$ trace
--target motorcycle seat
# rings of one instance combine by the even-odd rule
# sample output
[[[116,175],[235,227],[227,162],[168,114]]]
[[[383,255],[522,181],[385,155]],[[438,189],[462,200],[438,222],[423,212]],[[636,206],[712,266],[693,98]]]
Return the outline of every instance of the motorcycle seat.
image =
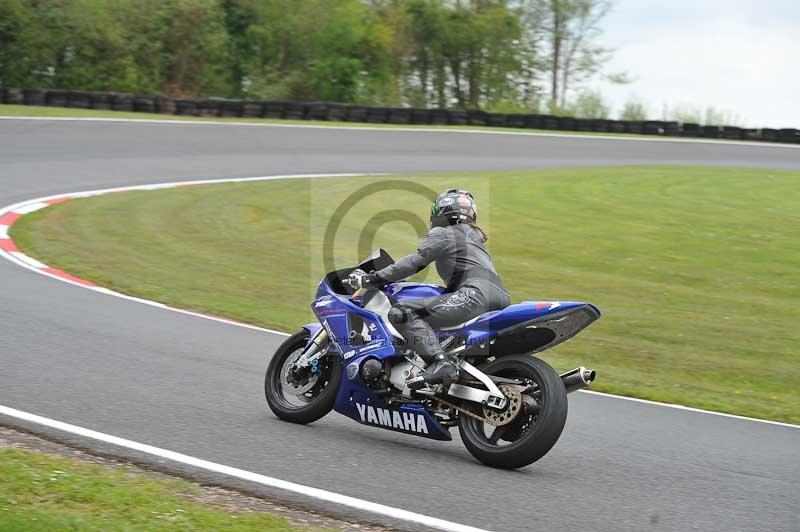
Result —
[[[477,322],[477,321],[487,319],[502,311],[491,311],[486,313],[481,314],[471,319],[459,324],[447,327],[440,327],[439,330],[442,331],[452,331],[462,329],[467,327]]]

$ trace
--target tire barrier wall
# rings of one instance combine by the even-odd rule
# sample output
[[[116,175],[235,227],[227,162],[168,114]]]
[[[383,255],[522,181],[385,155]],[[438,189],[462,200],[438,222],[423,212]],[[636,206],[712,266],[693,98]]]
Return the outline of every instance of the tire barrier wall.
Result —
[[[307,102],[276,100],[262,101],[215,99],[177,99],[161,96],[137,95],[108,92],[97,92],[37,89],[0,88],[0,103],[26,105],[139,112],[202,117],[235,117],[350,122],[410,125],[465,125],[595,133],[624,133],[676,137],[776,142],[800,144],[800,129],[743,128],[734,126],[708,126],[670,121],[635,121],[579,118],[536,114],[513,114],[491,113],[479,110],[370,107],[366,106],[326,102]]]

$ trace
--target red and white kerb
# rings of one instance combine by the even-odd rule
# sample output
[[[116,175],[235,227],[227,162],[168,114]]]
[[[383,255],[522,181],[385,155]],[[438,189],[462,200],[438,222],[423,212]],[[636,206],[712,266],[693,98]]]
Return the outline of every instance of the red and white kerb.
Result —
[[[44,200],[35,200],[10,207],[4,211],[0,211],[0,251],[5,253],[12,258],[30,268],[38,270],[42,273],[50,276],[57,277],[70,282],[86,286],[96,286],[92,282],[78,278],[60,270],[52,268],[33,258],[21,252],[9,235],[10,229],[22,216],[39,210],[46,207],[72,199],[72,196],[63,196]]]

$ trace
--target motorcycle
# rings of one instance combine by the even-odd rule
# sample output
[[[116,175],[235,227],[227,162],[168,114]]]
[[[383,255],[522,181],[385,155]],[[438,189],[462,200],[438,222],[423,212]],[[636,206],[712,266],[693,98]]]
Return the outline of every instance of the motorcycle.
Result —
[[[560,375],[547,363],[534,355],[570,339],[600,317],[600,311],[593,305],[580,302],[524,302],[511,305],[502,310],[488,312],[459,325],[436,331],[444,351],[456,356],[460,365],[459,381],[412,390],[406,385],[426,369],[425,361],[404,345],[403,338],[387,318],[390,307],[403,301],[443,294],[445,288],[430,284],[406,282],[391,283],[379,290],[354,290],[348,281],[352,273],[379,270],[394,262],[385,250],[377,250],[355,267],[330,272],[321,280],[311,307],[319,322],[308,324],[281,345],[269,361],[265,381],[266,402],[279,419],[307,425],[334,410],[362,424],[438,440],[451,440],[450,428],[456,425],[463,444],[476,459],[489,466],[507,469],[524,467],[542,458],[558,440],[565,424],[568,410],[567,393],[589,386],[596,376],[594,370],[580,367]]]

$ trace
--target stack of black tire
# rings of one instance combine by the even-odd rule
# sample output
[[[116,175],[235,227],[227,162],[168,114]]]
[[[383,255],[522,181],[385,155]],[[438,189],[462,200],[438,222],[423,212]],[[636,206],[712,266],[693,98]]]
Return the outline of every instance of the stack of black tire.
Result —
[[[697,124],[666,121],[634,121],[578,118],[552,115],[489,113],[481,110],[408,108],[404,107],[377,107],[327,102],[305,102],[278,100],[264,101],[217,99],[175,99],[163,96],[138,95],[109,92],[96,92],[30,88],[24,89],[0,87],[0,104],[80,108],[203,117],[255,118],[369,123],[419,126],[438,125],[461,126],[486,126],[510,128],[562,131],[573,131],[587,134],[606,133],[624,133],[670,137],[679,137],[776,142],[800,144],[800,129],[743,128],[732,126],[702,126]]]

